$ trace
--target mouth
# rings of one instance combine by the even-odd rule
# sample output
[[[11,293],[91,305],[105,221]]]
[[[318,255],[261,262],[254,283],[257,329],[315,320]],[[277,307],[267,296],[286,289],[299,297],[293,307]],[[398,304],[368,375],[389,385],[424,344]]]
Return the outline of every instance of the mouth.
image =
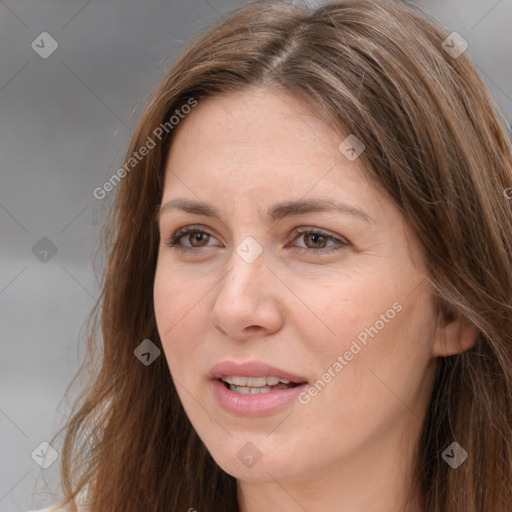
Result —
[[[232,361],[225,361],[214,366],[208,376],[211,380],[213,393],[216,398],[216,403],[226,411],[234,415],[243,416],[269,415],[292,406],[297,397],[308,385],[306,379],[260,361],[252,361],[240,363]]]
[[[243,395],[251,395],[267,393],[278,390],[292,388],[301,385],[287,379],[274,376],[248,377],[242,376],[226,376],[219,379],[219,380],[224,383],[225,387],[231,391]]]

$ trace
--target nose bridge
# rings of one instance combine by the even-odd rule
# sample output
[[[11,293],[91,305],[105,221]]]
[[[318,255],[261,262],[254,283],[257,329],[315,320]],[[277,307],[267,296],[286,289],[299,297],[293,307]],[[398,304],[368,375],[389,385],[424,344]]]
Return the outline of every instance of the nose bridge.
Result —
[[[235,247],[231,255],[227,264],[229,270],[227,274],[220,284],[223,292],[233,296],[239,300],[256,297],[257,289],[261,287],[260,277],[262,273],[265,273],[266,254],[264,254],[263,246],[252,236],[246,236]]]
[[[272,289],[268,284],[267,258],[262,246],[252,237],[246,236],[233,250],[227,263],[228,270],[223,279],[219,282],[211,314],[211,324],[233,338],[243,337],[253,330],[245,328],[257,326],[268,331],[274,331],[279,328],[282,320],[278,306],[273,299]]]

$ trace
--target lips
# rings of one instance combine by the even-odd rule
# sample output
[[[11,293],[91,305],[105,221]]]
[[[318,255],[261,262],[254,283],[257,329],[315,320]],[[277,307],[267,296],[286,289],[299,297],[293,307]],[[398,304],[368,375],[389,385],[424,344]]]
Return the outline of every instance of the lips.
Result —
[[[232,384],[240,384],[245,385],[258,384],[261,386],[268,384],[274,385],[279,383],[296,385],[306,383],[307,379],[303,377],[259,361],[253,361],[241,363],[237,363],[233,361],[224,361],[215,365],[211,370],[209,374],[210,378],[216,380],[231,381]],[[245,382],[236,378],[245,378]],[[253,381],[250,379],[258,379],[258,381]],[[262,380],[266,377],[266,383]],[[274,381],[278,378],[278,382]]]
[[[238,416],[258,416],[274,414],[295,403],[297,397],[308,385],[307,380],[303,377],[290,372],[259,361],[254,361],[239,363],[232,361],[224,361],[214,366],[209,373],[212,391],[217,403],[228,413]]]

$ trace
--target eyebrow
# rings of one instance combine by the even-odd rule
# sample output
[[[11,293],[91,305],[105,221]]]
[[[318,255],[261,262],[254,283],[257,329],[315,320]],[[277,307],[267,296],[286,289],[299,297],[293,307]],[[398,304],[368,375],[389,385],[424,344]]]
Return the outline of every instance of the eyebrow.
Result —
[[[364,211],[352,205],[337,199],[326,198],[319,200],[304,200],[285,202],[276,204],[269,208],[267,212],[267,218],[269,222],[274,222],[289,216],[301,215],[310,213],[335,211],[339,213],[351,215],[359,218],[374,225],[375,221]],[[191,200],[178,198],[171,200],[160,206],[158,214],[158,220],[163,213],[176,209],[190,213],[203,216],[220,218],[220,214],[216,208],[203,202],[199,202]]]

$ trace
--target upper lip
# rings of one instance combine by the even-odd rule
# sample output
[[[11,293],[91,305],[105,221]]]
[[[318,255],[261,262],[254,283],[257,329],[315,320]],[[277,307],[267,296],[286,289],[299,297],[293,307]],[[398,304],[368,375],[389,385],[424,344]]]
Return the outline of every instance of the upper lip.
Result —
[[[239,363],[227,360],[214,365],[210,371],[209,376],[212,379],[221,379],[222,377],[233,376],[255,377],[272,376],[282,379],[286,379],[293,383],[301,384],[308,381],[303,377],[299,376],[285,370],[280,369],[266,363],[259,361],[251,361]]]

